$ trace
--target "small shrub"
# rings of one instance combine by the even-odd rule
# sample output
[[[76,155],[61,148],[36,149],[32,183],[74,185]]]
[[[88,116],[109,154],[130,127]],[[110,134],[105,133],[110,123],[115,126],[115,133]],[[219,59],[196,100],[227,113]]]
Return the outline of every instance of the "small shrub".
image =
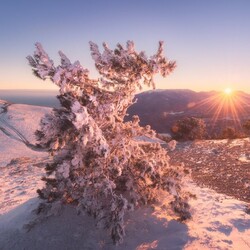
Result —
[[[237,132],[235,128],[231,127],[227,127],[223,129],[220,136],[218,137],[221,139],[232,139],[241,138],[241,137],[240,133]]]
[[[249,120],[245,121],[245,122],[242,127],[243,127],[243,128],[249,136],[250,134],[250,120]]]
[[[182,119],[177,121],[172,127],[171,129],[173,134],[173,138],[177,140],[187,140],[204,139],[206,134],[206,125],[204,121],[204,120],[198,118],[192,117],[186,117]]]

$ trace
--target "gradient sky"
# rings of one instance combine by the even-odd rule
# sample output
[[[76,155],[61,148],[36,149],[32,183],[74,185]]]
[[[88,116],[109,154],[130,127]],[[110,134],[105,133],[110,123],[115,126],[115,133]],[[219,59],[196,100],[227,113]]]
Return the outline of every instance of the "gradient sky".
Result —
[[[157,88],[190,89],[197,91],[222,90],[228,87],[250,93],[250,0],[244,0],[125,0],[73,0],[69,1],[59,0],[9,0],[0,2],[0,89],[51,89],[56,88],[48,81],[44,82],[34,77],[25,57],[34,52],[34,42],[40,41],[52,59],[57,63],[60,61],[56,51],[61,50],[73,61],[80,60],[83,66],[89,68],[95,77],[94,64],[90,55],[88,42],[92,40],[100,45],[105,40],[112,49],[118,41],[123,44],[128,40],[134,40],[137,49],[146,51],[146,55],[151,55],[157,48],[159,40],[165,40],[165,54],[169,59],[177,61],[177,68],[173,74],[165,79],[157,77]]]

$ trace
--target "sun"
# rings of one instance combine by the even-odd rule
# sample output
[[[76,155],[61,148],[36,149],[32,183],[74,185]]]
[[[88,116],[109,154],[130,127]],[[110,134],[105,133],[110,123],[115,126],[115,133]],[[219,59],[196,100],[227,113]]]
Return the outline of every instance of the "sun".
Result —
[[[224,94],[228,95],[229,97],[232,93],[234,91],[230,88],[227,88],[224,90]]]

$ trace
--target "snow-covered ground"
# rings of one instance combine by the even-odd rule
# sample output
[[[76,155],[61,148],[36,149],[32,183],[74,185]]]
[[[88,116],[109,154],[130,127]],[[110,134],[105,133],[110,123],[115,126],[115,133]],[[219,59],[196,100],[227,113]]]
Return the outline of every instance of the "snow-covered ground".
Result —
[[[36,152],[29,149],[21,142],[10,138],[0,130],[0,242],[0,250],[12,250],[61,249],[104,249],[109,250],[116,249],[120,250],[131,249],[144,250],[149,249],[172,250],[187,249],[191,250],[210,249],[236,249],[245,250],[250,249],[250,215],[245,212],[246,203],[234,199],[206,188],[199,187],[188,178],[183,182],[187,189],[197,196],[190,201],[193,218],[185,224],[178,222],[169,209],[167,192],[160,192],[161,202],[153,207],[140,208],[126,216],[126,236],[122,245],[114,247],[109,237],[104,229],[97,229],[93,218],[86,215],[77,215],[75,210],[70,206],[65,207],[60,215],[53,216],[38,224],[28,232],[24,229],[24,225],[32,221],[36,216],[31,212],[39,203],[36,192],[37,188],[42,187],[41,177],[43,173],[43,167],[50,158],[46,152]],[[30,142],[35,143],[33,133],[38,127],[39,120],[44,113],[49,112],[49,108],[42,108],[25,105],[15,105],[8,106],[8,112],[1,114],[10,125],[18,129]]]

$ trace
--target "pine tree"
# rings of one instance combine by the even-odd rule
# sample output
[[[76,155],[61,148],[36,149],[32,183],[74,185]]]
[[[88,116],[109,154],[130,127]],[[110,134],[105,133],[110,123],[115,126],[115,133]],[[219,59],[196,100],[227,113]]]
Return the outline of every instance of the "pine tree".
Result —
[[[125,233],[124,228],[124,213],[142,205],[157,201],[157,191],[161,189],[169,191],[174,199],[172,206],[182,219],[190,218],[189,207],[179,185],[181,176],[179,171],[168,164],[168,157],[165,150],[157,143],[141,143],[135,139],[141,136],[154,137],[155,133],[149,126],[140,127],[138,116],[134,116],[132,121],[124,122],[128,107],[132,105],[136,91],[144,85],[155,88],[153,76],[158,73],[165,77],[174,70],[176,64],[166,59],[163,54],[163,42],[159,42],[159,47],[156,54],[148,58],[144,52],[136,53],[133,42],[128,41],[126,47],[119,44],[113,51],[104,42],[102,54],[96,44],[90,42],[90,49],[97,70],[101,77],[97,80],[90,79],[88,70],[82,67],[78,61],[73,63],[60,51],[61,65],[56,67],[38,42],[34,55],[27,58],[35,75],[44,80],[49,79],[60,88],[59,98],[61,104],[61,108],[54,109],[52,113],[46,115],[41,121],[41,129],[35,133],[42,148],[47,148],[53,157],[53,162],[46,166],[47,176],[44,180],[47,186],[37,191],[44,202],[42,206],[53,210],[60,204],[71,203],[75,205],[79,211],[83,210],[94,216],[97,220],[99,225],[109,228],[114,243],[121,242]]]
[[[185,117],[175,122],[171,129],[173,134],[173,137],[178,140],[187,140],[204,139],[206,136],[206,125],[203,119],[192,117]]]

